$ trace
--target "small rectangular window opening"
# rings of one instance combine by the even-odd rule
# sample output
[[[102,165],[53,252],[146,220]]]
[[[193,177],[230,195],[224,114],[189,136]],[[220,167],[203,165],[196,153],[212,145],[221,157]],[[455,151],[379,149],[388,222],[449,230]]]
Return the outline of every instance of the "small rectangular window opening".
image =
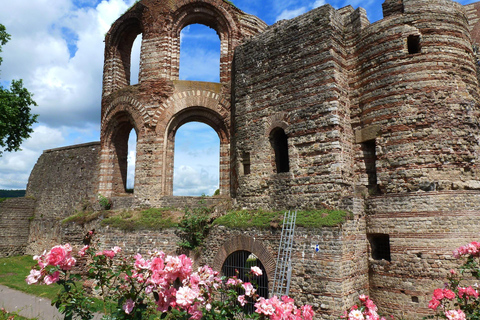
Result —
[[[420,53],[421,49],[420,42],[420,36],[418,35],[409,35],[407,39],[408,52],[409,54],[413,54]]]
[[[244,175],[246,175],[250,174],[250,154],[249,152],[245,152],[243,156],[243,169]]]
[[[391,261],[390,247],[389,234],[367,234],[367,238],[370,244],[372,258],[375,260],[382,260]]]
[[[362,148],[365,165],[368,182],[367,186],[370,193],[374,194],[378,193],[377,175],[376,160],[377,156],[376,155],[376,143],[374,138],[373,140],[369,140],[362,143]]]

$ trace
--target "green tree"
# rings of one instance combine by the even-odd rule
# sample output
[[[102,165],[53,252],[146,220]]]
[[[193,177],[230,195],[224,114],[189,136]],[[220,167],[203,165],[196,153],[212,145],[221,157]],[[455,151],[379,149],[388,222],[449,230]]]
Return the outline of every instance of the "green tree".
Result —
[[[37,115],[31,114],[30,106],[37,106],[36,102],[32,98],[33,95],[24,87],[21,79],[19,80],[12,80],[10,88],[5,88],[0,84],[0,148],[4,149],[0,151],[0,157],[4,151],[18,151],[23,140],[29,137],[33,131],[32,127],[33,123],[37,122]],[[10,35],[7,33],[4,25],[0,24],[0,52],[2,52],[2,46],[6,44],[10,39]],[[3,59],[0,56],[0,65]]]

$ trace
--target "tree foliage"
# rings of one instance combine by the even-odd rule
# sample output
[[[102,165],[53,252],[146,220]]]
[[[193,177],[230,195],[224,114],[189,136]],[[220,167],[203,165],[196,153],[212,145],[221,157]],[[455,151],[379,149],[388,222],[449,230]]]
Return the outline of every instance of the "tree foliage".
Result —
[[[18,151],[23,140],[28,138],[33,131],[32,126],[37,120],[37,115],[32,114],[30,106],[37,106],[36,102],[33,100],[32,95],[27,89],[23,87],[23,83],[21,79],[19,80],[12,80],[10,88],[5,88],[0,84],[0,148],[4,149],[0,151],[0,157],[3,151]],[[2,52],[2,46],[6,44],[10,39],[10,35],[6,31],[5,25],[0,24],[0,52]],[[0,65],[3,59],[0,56]]]

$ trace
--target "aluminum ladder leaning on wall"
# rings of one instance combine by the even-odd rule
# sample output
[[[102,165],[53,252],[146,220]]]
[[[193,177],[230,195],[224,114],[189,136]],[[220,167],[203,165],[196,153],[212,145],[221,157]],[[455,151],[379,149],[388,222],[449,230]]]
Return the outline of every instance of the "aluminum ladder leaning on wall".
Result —
[[[292,252],[294,233],[297,211],[287,211],[284,215],[281,238],[279,246],[272,290],[272,296],[276,295],[276,296],[280,297],[284,295],[288,295],[290,287],[292,268],[291,258]]]

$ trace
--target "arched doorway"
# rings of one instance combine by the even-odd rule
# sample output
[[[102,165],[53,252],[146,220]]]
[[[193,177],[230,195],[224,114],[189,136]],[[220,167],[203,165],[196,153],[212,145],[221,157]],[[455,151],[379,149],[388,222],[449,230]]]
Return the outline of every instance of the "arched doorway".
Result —
[[[230,254],[225,260],[222,266],[221,272],[223,276],[230,277],[228,278],[235,276],[243,281],[252,283],[255,287],[258,295],[265,298],[269,297],[268,277],[265,268],[259,258],[251,252],[244,250],[239,250]],[[251,273],[251,269],[254,265],[262,270],[262,276],[253,276]],[[254,312],[254,306],[251,300],[245,307],[244,310],[249,313]],[[240,292],[238,293],[242,294],[244,293]]]

